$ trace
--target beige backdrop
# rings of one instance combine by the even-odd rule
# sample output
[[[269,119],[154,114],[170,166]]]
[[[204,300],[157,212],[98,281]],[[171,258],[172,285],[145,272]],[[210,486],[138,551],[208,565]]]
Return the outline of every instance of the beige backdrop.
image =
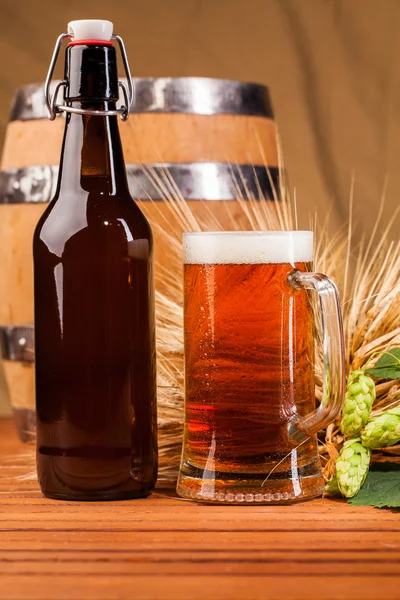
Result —
[[[0,125],[2,136],[6,126],[10,101],[15,86],[44,79],[55,40],[58,34],[65,31],[68,20],[79,18],[107,18],[115,22],[115,29],[126,41],[133,74],[137,76],[207,76],[264,82],[269,86],[281,134],[284,158],[292,186],[296,188],[300,211],[304,219],[317,208],[320,214],[325,214],[329,204],[333,207],[331,220],[334,227],[343,223],[347,216],[351,176],[355,174],[355,201],[360,230],[368,233],[374,224],[385,178],[389,181],[384,216],[386,222],[397,207],[400,188],[400,0],[121,0],[114,2],[105,0],[0,0]],[[398,221],[394,228],[394,236],[400,234]]]

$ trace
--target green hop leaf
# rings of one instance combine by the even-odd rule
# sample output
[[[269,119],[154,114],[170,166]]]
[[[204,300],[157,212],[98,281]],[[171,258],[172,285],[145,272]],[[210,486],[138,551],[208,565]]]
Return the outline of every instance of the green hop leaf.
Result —
[[[373,506],[379,508],[387,507],[396,508],[400,508],[400,465],[395,463],[382,463],[372,465],[362,488],[358,494],[353,498],[349,500],[349,504],[361,506]]]
[[[346,437],[353,438],[358,436],[361,429],[367,422],[371,412],[376,396],[375,384],[372,378],[368,376],[361,370],[356,370],[351,373],[348,379],[346,395],[342,413],[341,430]]]
[[[375,364],[373,368],[367,369],[366,368],[365,373],[373,376],[378,379],[396,379],[400,378],[400,348],[394,348],[384,353]]]
[[[380,415],[370,419],[366,426],[364,428],[361,433],[361,439],[362,443],[365,448],[377,448],[391,446],[399,442],[400,440],[400,406],[386,411]]]
[[[365,480],[369,467],[371,453],[370,449],[362,446],[359,439],[360,438],[348,440],[344,445],[336,462],[336,474],[338,487],[343,496],[347,498],[351,498],[357,494]]]

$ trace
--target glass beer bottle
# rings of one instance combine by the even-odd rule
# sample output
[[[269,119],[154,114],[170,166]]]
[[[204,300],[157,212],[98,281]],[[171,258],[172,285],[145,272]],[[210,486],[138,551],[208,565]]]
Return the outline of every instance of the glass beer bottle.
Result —
[[[143,497],[150,493],[155,484],[157,472],[155,338],[151,229],[146,219],[130,195],[117,121],[118,80],[115,48],[111,40],[112,24],[104,21],[79,21],[70,23],[71,40],[66,50],[64,94],[66,121],[57,188],[54,198],[38,223],[34,236],[35,335],[37,425],[37,465],[39,482],[43,493],[48,497],[73,500],[106,500]],[[57,54],[56,50],[49,75],[49,81]]]

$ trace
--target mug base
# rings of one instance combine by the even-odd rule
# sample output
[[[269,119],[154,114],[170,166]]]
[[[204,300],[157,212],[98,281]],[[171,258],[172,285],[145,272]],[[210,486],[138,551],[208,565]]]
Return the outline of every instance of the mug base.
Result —
[[[322,475],[303,477],[297,480],[280,480],[264,481],[247,479],[239,480],[224,480],[216,479],[212,481],[188,476],[181,473],[177,484],[177,494],[183,498],[202,503],[223,504],[236,504],[240,505],[253,504],[288,504],[308,500],[322,496],[324,491],[324,481]]]

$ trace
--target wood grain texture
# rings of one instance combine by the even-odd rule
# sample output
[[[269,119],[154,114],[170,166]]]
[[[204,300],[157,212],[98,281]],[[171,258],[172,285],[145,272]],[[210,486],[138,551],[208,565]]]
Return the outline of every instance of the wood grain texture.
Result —
[[[284,507],[274,506],[233,507],[203,506],[177,499],[174,490],[160,489],[146,500],[99,503],[58,502],[42,498],[35,480],[21,479],[32,468],[33,448],[19,444],[11,421],[3,420],[0,424],[0,599],[72,600],[84,598],[88,600],[122,600],[130,598],[137,600],[194,600],[208,598],[223,600],[270,600],[320,600],[353,599],[374,600],[381,597],[390,600],[399,599],[400,522],[396,512],[368,508],[353,507],[341,502],[321,500]]]

